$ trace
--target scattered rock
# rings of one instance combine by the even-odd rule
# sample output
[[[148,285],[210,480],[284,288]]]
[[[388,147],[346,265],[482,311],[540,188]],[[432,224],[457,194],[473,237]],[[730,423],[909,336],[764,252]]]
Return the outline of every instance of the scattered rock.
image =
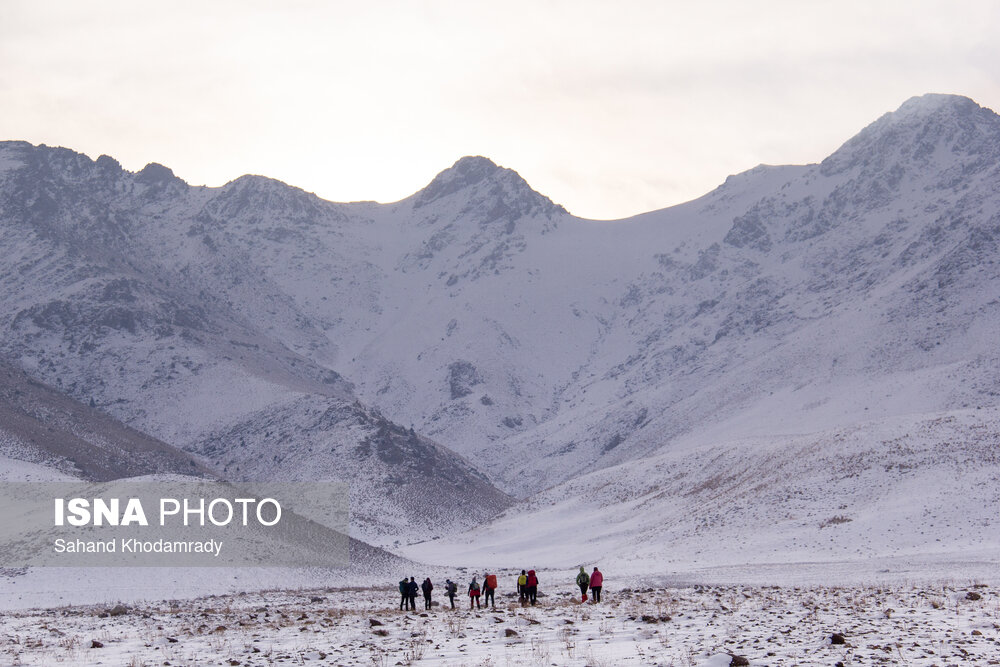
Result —
[[[645,623],[650,623],[650,624],[659,622],[659,618],[649,615],[641,615],[641,621]]]
[[[372,618],[369,619],[370,627],[373,627],[385,625],[382,622],[376,619]]]
[[[981,596],[978,592],[971,591],[966,594],[966,599],[972,601],[976,601],[981,600]]]
[[[972,630],[970,634],[973,636],[982,636],[982,632],[978,630]]]
[[[125,606],[121,604],[119,604],[107,611],[107,614],[112,617],[115,617],[125,615],[129,613],[129,609]]]
[[[846,644],[846,639],[844,635],[840,633],[832,633],[830,640],[831,644],[836,645],[841,645]]]
[[[178,641],[178,639],[174,637],[167,636],[166,639],[168,643],[177,643]]]
[[[728,654],[731,656],[730,667],[747,667],[750,665],[749,661],[746,657],[733,654]]]
[[[506,628],[505,631],[505,637],[517,637],[519,636],[517,632],[513,629],[511,628]]]
[[[242,664],[239,660],[235,659],[228,659],[228,664],[232,666],[238,666]]]
[[[374,631],[374,634],[384,637],[389,635],[388,631],[384,629],[378,629]]]
[[[97,640],[92,640],[92,643],[91,648],[103,648],[104,644],[101,642]]]
[[[323,602],[327,599],[326,598],[318,596],[312,596],[310,601],[313,603],[319,603]]]

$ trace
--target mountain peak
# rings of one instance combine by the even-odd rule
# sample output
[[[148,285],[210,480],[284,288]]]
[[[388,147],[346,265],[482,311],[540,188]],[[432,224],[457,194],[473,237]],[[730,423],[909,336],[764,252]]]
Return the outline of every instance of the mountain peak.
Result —
[[[511,170],[506,170],[500,167],[488,158],[480,156],[465,156],[456,161],[453,166],[441,172],[419,193],[421,205],[425,204],[494,177],[504,172],[508,171],[523,182],[519,175]]]
[[[942,112],[950,112],[969,113],[982,108],[970,98],[964,96],[951,94],[928,93],[923,95],[911,97],[907,100],[894,112],[889,112],[886,116],[894,117],[927,116]]]
[[[911,161],[924,167],[935,154],[943,151],[956,156],[973,156],[979,161],[985,151],[995,151],[1000,135],[1000,118],[992,111],[963,96],[947,94],[926,94],[908,99],[896,110],[885,114],[865,128],[822,162],[821,168],[824,175],[833,175],[858,166],[868,170],[885,168]]]
[[[159,163],[151,162],[135,175],[135,181],[148,185],[165,185],[173,182],[184,183],[173,172],[171,169]]]
[[[453,171],[466,174],[473,174],[477,173],[486,175],[504,170],[489,158],[482,156],[464,156],[457,160],[454,164],[448,171]]]
[[[461,191],[467,191],[472,199],[478,200],[489,199],[524,216],[537,210],[548,216],[555,212],[566,212],[563,208],[534,190],[516,171],[499,166],[488,158],[481,156],[465,156],[456,161],[451,167],[441,172],[423,189],[414,196],[414,208],[418,208],[447,197]]]

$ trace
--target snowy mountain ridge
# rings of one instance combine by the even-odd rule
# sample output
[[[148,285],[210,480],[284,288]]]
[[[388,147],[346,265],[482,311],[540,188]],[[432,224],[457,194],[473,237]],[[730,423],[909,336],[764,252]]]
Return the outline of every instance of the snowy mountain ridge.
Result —
[[[481,157],[464,157],[411,197],[392,203],[331,203],[266,177],[244,176],[218,188],[190,187],[159,164],[130,175],[113,160],[14,142],[0,144],[0,245],[4,250],[3,354],[29,373],[169,443],[185,448],[230,474],[345,475],[359,479],[363,535],[382,544],[425,539],[443,519],[419,493],[400,505],[387,491],[398,482],[418,486],[426,474],[436,489],[458,474],[449,517],[475,506],[466,526],[487,520],[511,502],[477,475],[481,471],[506,493],[571,502],[587,484],[664,457],[699,456],[699,448],[772,437],[785,444],[878,422],[996,407],[1000,356],[993,340],[1000,317],[1000,118],[966,98],[928,94],[880,118],[817,165],[758,167],[733,177],[699,200],[619,221],[580,220],[529,187],[516,173]],[[392,450],[407,462],[402,477]]]

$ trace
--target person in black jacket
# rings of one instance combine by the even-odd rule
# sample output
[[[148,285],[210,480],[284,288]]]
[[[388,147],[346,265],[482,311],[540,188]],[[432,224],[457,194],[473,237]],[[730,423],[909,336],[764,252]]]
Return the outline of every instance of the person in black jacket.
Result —
[[[401,595],[400,610],[404,610],[408,609],[409,593],[409,581],[404,577],[399,583],[399,591]]]
[[[414,577],[411,576],[408,586],[409,600],[409,609],[416,611],[415,610],[415,602],[417,593],[419,589],[419,585],[415,581]]]
[[[432,605],[431,604],[431,592],[433,589],[433,585],[428,576],[421,585],[425,602],[425,609],[430,610]]]

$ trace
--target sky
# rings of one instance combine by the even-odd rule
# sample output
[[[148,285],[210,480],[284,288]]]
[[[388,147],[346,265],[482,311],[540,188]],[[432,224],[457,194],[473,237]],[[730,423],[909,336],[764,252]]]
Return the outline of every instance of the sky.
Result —
[[[233,0],[150,2],[94,0],[0,0],[0,137],[71,148],[93,157],[112,155],[131,171],[157,161],[191,184],[217,186],[248,172],[273,177],[335,201],[393,201],[409,196],[463,155],[483,155],[519,172],[534,188],[583,218],[613,219],[674,205],[705,194],[733,174],[765,164],[802,164],[820,161],[866,125],[916,94],[958,93],[1000,112],[1000,3],[989,1],[726,0],[713,2],[552,0],[448,1]]]

